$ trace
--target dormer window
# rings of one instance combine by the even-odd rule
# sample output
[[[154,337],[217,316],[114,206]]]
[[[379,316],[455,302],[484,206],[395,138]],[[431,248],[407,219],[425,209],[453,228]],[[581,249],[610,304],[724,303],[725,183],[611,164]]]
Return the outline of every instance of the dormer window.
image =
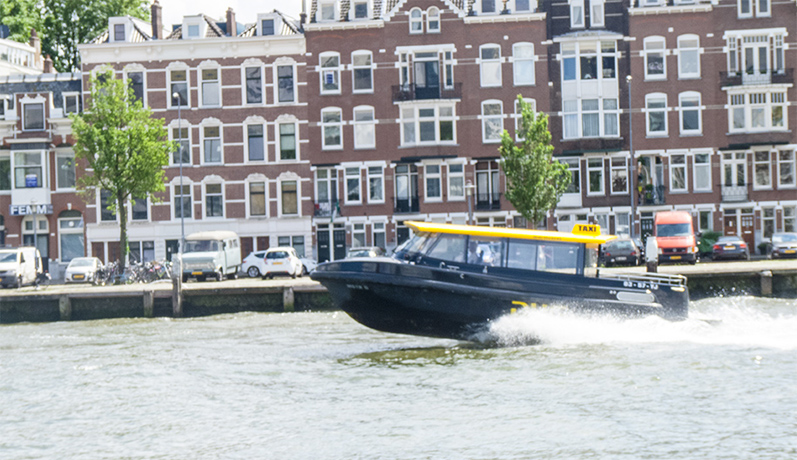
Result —
[[[257,25],[258,29],[257,34],[261,36],[270,36],[277,35],[282,26],[281,19],[279,15],[272,13],[258,15],[258,20]]]
[[[481,13],[486,14],[494,14],[497,12],[496,5],[496,0],[481,0]]]
[[[322,0],[318,7],[319,22],[324,21],[335,21],[337,18],[337,6],[335,1],[327,0]]]
[[[352,3],[352,19],[357,20],[364,20],[369,18],[369,5],[367,0],[354,0]]]
[[[125,25],[123,24],[114,24],[113,28],[114,32],[114,41],[117,42],[124,42],[125,40]]]
[[[204,36],[205,26],[204,21],[201,16],[193,16],[185,18],[182,26],[183,34],[182,34],[184,39],[198,39]]]
[[[274,20],[272,19],[265,19],[261,21],[261,35],[264,36],[275,35]]]
[[[198,38],[199,36],[199,25],[188,25],[187,34],[188,38]]]
[[[23,131],[37,131],[44,130],[44,103],[28,103],[23,105]]]

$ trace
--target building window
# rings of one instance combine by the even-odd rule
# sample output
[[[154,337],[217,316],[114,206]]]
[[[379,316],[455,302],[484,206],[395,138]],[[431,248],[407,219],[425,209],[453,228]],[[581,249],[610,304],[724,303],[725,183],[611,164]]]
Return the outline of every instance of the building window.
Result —
[[[205,107],[215,107],[220,106],[220,90],[219,69],[201,69],[201,76],[202,105]]]
[[[722,169],[722,185],[725,187],[739,187],[747,185],[746,175],[747,169],[746,154],[743,152],[729,152],[723,154],[721,165]]]
[[[420,8],[413,8],[409,14],[409,24],[410,28],[409,33],[412,34],[418,34],[423,33],[423,14]]]
[[[189,24],[187,27],[187,35],[186,33],[187,38],[198,38],[200,35],[200,26],[197,24]]]
[[[778,188],[792,188],[797,186],[795,170],[797,172],[797,167],[795,151],[791,150],[778,151]]]
[[[690,78],[700,78],[700,62],[699,37],[696,35],[683,35],[678,37],[678,64],[679,78],[683,79]]]
[[[187,218],[191,218],[192,214],[191,206],[192,208],[191,185],[184,185],[180,186],[179,184],[173,186],[174,192],[174,219]]]
[[[615,41],[586,41],[588,42],[562,43],[562,77],[564,82],[577,80],[616,79],[616,62],[617,58],[616,45]]]
[[[365,223],[354,223],[352,226],[352,248],[363,247],[366,245],[366,240]]]
[[[386,248],[386,231],[384,222],[378,222],[372,224],[372,233],[373,245],[382,248]]]
[[[255,217],[266,217],[266,182],[249,182],[249,215]]]
[[[124,42],[126,37],[125,32],[125,25],[123,24],[114,24],[114,41],[117,42]]]
[[[795,232],[797,229],[797,208],[791,206],[783,208],[783,228],[784,232]]]
[[[318,169],[316,172],[316,215],[330,216],[336,201],[338,192],[337,187],[337,172],[332,169]]]
[[[604,0],[590,0],[590,9],[591,17],[590,19],[591,23],[591,27],[602,27],[605,25],[604,20]]]
[[[44,130],[44,103],[28,103],[23,105],[23,130],[28,131],[39,131]]]
[[[220,126],[207,126],[203,128],[203,145],[204,149],[203,156],[204,163],[222,163],[222,154],[221,131]]]
[[[687,192],[687,175],[686,154],[670,155],[670,190],[673,192]]]
[[[361,204],[361,180],[360,169],[355,167],[350,168],[346,168],[345,171],[346,197],[346,204]]]
[[[280,196],[282,207],[282,215],[286,216],[289,215],[299,215],[299,198],[297,184],[296,180],[285,180],[280,183]]]
[[[148,220],[148,201],[146,197],[141,198],[136,198],[132,199],[131,211],[130,215],[132,220],[137,221],[144,221]]]
[[[101,188],[100,195],[100,219],[102,222],[115,221],[117,220],[116,212],[112,211],[109,207],[113,204],[115,200],[110,191]]]
[[[455,142],[454,105],[442,105],[431,107],[405,107],[401,111],[402,146]]]
[[[645,110],[647,114],[647,136],[667,136],[667,110],[666,95],[659,93],[646,95],[646,106]]]
[[[700,232],[711,231],[713,227],[712,222],[712,211],[704,210],[700,210],[698,213],[698,228]]]
[[[496,0],[481,0],[481,13],[484,14],[494,14],[497,12],[496,5]]]
[[[768,207],[766,208],[762,208],[762,224],[763,238],[770,239],[775,231],[775,208]]]
[[[503,132],[503,122],[502,101],[486,101],[482,103],[482,113],[481,117],[482,121],[482,137],[483,143],[500,143]]]
[[[702,119],[701,112],[702,110],[700,93],[694,92],[687,92],[679,94],[680,129],[681,135],[693,135],[702,133]]]
[[[785,130],[787,126],[786,97],[785,92],[774,91],[770,92],[764,91],[729,95],[730,100],[729,117],[731,132],[778,131]]]
[[[143,106],[145,102],[144,73],[137,71],[135,72],[129,72],[126,74],[127,78],[127,83],[130,87],[136,100],[141,101]],[[74,104],[71,106],[74,107],[74,112],[69,112],[67,103],[65,105],[65,113],[73,113],[77,112],[77,96],[74,96]]]
[[[189,106],[187,72],[186,70],[173,70],[169,72],[170,78],[170,89],[169,98],[171,102],[171,107],[181,106],[185,107]],[[176,92],[179,96],[179,98],[172,97]]]
[[[645,75],[645,79],[666,79],[666,50],[665,39],[662,37],[646,37],[644,41]]]
[[[352,69],[353,93],[373,92],[373,81],[372,58],[371,52],[356,52],[352,54]]]
[[[571,179],[569,184],[567,188],[564,193],[569,194],[576,194],[580,195],[581,192],[580,187],[580,163],[578,159],[572,158],[567,158],[565,159],[560,159],[559,161],[567,165],[569,170]]]
[[[263,97],[263,86],[262,71],[261,67],[245,67],[246,99],[247,104],[259,104],[264,102]]]
[[[712,182],[711,175],[711,171],[710,154],[695,154],[693,158],[693,169],[694,191],[711,191],[711,186]]]
[[[754,188],[771,189],[772,187],[770,152],[768,151],[754,151],[753,156]]]
[[[59,239],[60,259],[62,263],[66,263],[77,257],[83,257],[85,253],[84,236],[84,225],[82,217],[71,217],[67,218],[58,218]],[[76,211],[65,211],[63,215]]]
[[[439,164],[433,165],[426,165],[424,169],[425,183],[425,201],[438,201],[442,200],[442,187],[441,168]]]
[[[299,257],[301,258],[305,256],[304,243],[304,236],[279,236],[277,242],[278,240],[278,246],[283,247],[293,247]]]
[[[251,124],[246,126],[247,133],[248,161],[265,161],[264,129],[262,124]]]
[[[335,21],[337,17],[336,0],[326,0],[319,2],[318,11],[320,17],[320,21]]]
[[[280,153],[280,160],[297,160],[296,127],[295,123],[280,123],[279,127],[280,145],[279,143]]]
[[[40,188],[44,187],[42,170],[42,156],[40,152],[14,152],[15,189],[36,188]]]
[[[384,169],[380,166],[370,166],[367,170],[368,192],[368,203],[384,203]]]
[[[343,148],[342,139],[342,113],[340,109],[336,108],[328,108],[321,111],[321,125],[323,133],[322,140],[322,148],[325,150],[335,150]]]
[[[277,66],[278,94],[278,102],[283,103],[294,102],[294,70],[292,65],[285,65],[281,66]]]
[[[354,149],[375,148],[375,126],[374,111],[372,107],[367,106],[355,107],[353,112],[354,144]]]
[[[591,158],[587,160],[588,184],[589,182],[588,195],[604,195],[604,167],[602,158]]]
[[[129,241],[129,257],[132,262],[149,262],[155,260],[155,256],[154,241]]]
[[[360,0],[351,1],[353,5],[352,7],[353,19],[357,20],[360,19],[368,19],[369,13],[368,1]]]
[[[339,94],[341,90],[340,85],[340,56],[336,53],[322,53],[319,58],[321,70],[320,74],[321,80],[321,94]]]
[[[223,203],[222,184],[214,183],[216,184],[205,184],[205,213],[206,217],[223,217]]]
[[[628,166],[626,158],[611,158],[611,194],[624,194],[628,193]]]
[[[178,147],[176,151],[172,152],[172,164],[177,165],[182,161],[183,164],[191,164],[191,156],[190,139],[189,134],[190,128],[172,128],[172,139],[178,143]]]
[[[584,6],[584,0],[569,0],[570,10],[570,19],[572,28],[581,28],[585,27]]]
[[[56,173],[57,188],[62,189],[70,189],[75,187],[76,183],[76,179],[74,155],[70,154],[58,154],[56,157],[56,161],[57,175]]]
[[[770,5],[770,0],[738,0],[738,18],[751,18],[754,14],[758,17],[767,17],[771,16]]]
[[[535,85],[534,52],[533,44],[529,43],[518,43],[513,46],[513,64],[514,86]]]
[[[483,45],[480,49],[480,65],[481,87],[492,87],[501,86],[502,82],[501,67],[501,55],[500,46],[496,45]]]
[[[275,28],[274,19],[262,19],[261,22],[261,36],[268,36],[275,35]]]
[[[613,137],[618,135],[619,113],[617,99],[584,99],[580,100],[563,100],[564,118],[564,139],[572,139],[582,137]]]
[[[71,114],[79,112],[79,94],[64,94],[63,109],[64,115]],[[2,109],[0,109],[0,119],[2,119]],[[2,105],[3,100],[0,100],[0,105]],[[142,89],[142,98],[143,96],[143,87]],[[143,73],[139,73],[139,74],[143,76]]]
[[[457,200],[463,200],[465,197],[465,182],[464,165],[460,163],[455,163],[451,164],[448,164],[448,201]]]
[[[440,14],[439,9],[435,7],[431,7],[426,11],[427,23],[427,33],[439,33],[441,29]]]

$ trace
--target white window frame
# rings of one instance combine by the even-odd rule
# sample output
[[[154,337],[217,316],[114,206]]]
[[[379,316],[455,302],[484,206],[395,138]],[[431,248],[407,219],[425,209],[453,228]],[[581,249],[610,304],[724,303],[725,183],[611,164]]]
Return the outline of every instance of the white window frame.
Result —
[[[570,25],[573,29],[586,27],[586,18],[585,7],[584,9],[585,4],[584,0],[568,0],[570,15]],[[580,17],[580,21],[578,20]]]
[[[200,144],[201,148],[200,165],[220,165],[224,164],[224,146],[223,125],[215,123],[209,123],[200,125]],[[207,157],[206,147],[206,128],[217,128],[219,131],[218,139],[220,151],[220,157],[219,161],[207,161],[206,157]],[[207,139],[217,139],[212,136]]]
[[[669,154],[669,188],[670,193],[687,193],[689,184],[688,169],[688,161],[686,152],[679,152]],[[675,182],[675,170],[681,170],[683,177],[683,187],[676,187]]]
[[[220,219],[224,219],[226,215],[225,196],[225,186],[223,181],[212,179],[210,180],[202,181],[201,192],[202,190],[202,197],[203,219],[213,220]],[[219,196],[221,197],[221,216],[212,216],[208,215],[209,209],[207,205],[207,199],[212,196],[214,197]],[[218,185],[220,188],[220,193],[211,195],[208,193],[207,186],[214,186]]]
[[[797,188],[797,152],[793,149],[784,150],[786,149],[777,152],[777,165],[778,189],[792,189]],[[782,181],[783,170],[785,165],[790,166],[792,180],[790,183]],[[782,153],[791,153],[791,160],[782,160]]]
[[[589,138],[614,138],[619,137],[619,101],[615,98],[599,98],[595,98],[562,100],[563,108],[562,114],[563,124],[563,137],[568,140],[572,139]],[[585,116],[597,116],[598,122],[598,135],[589,135],[584,134],[584,124],[586,120]],[[611,134],[607,133],[607,121],[611,116],[613,120],[612,125],[617,129],[617,133]],[[592,102],[597,101],[597,109],[589,109],[585,108],[587,102]],[[612,100],[614,103],[614,108],[607,108]],[[576,122],[573,128],[567,128],[568,124]]]
[[[485,4],[484,0],[476,0],[473,6],[473,11],[477,13],[477,15],[492,15],[501,13],[499,6],[502,2],[502,0],[492,0],[493,10],[491,11],[485,10]]]
[[[366,168],[367,198],[368,204],[380,204],[385,203],[385,178],[384,167],[381,165],[371,165]],[[381,194],[381,198],[372,196],[372,182],[376,182],[380,184]]]
[[[480,68],[480,87],[502,87],[502,64],[501,45],[491,43],[482,45],[479,48],[479,56],[477,60]],[[489,49],[497,49],[499,57],[495,58],[483,59],[484,52]],[[491,81],[494,77],[498,81]]]
[[[679,93],[679,129],[682,136],[702,135],[702,129],[703,125],[702,120],[702,114],[703,110],[701,94],[699,92],[691,91]],[[695,129],[684,129],[684,113],[696,110],[698,127]],[[696,101],[696,105],[692,106],[685,106],[683,102],[692,100],[690,101]]]
[[[339,9],[338,0],[320,0],[318,4],[316,16],[316,22],[334,22],[338,20],[339,16]],[[328,10],[325,9],[330,7],[333,15],[332,18],[324,18],[324,13]]]
[[[253,62],[243,62],[241,69],[242,93],[242,99],[243,105],[250,106],[262,106],[267,104],[265,77],[266,68],[263,63],[258,61],[257,62],[251,61]],[[259,85],[261,101],[259,102],[248,102],[247,82],[248,84],[247,69],[256,68],[260,70],[260,83]]]
[[[519,42],[512,45],[512,49],[513,53],[511,59],[513,66],[513,82],[514,86],[520,86],[535,85],[536,81],[536,71],[535,67],[536,57],[534,53],[534,47],[533,43],[527,42]],[[525,67],[530,66],[530,71],[527,76],[524,75],[522,66]],[[523,50],[531,50],[529,54]]]
[[[319,65],[318,69],[319,75],[319,82],[320,94],[324,95],[333,94],[341,94],[341,72],[343,68],[341,62],[340,53],[328,51],[319,54]],[[329,83],[330,87],[326,87],[327,83],[326,82],[330,76],[334,82]],[[329,65],[333,64],[332,59],[337,59],[337,65]]]
[[[590,0],[590,27],[605,27],[605,0]],[[597,17],[600,20],[596,20]]]
[[[221,69],[219,66],[211,65],[207,65],[197,69],[200,82],[199,83],[199,89],[200,93],[199,98],[201,108],[216,108],[222,106],[222,102],[221,89],[222,85],[221,76]],[[205,80],[204,71],[214,71],[216,74],[216,78]],[[217,97],[217,103],[213,103],[213,101],[207,102],[205,98],[212,98]]]
[[[454,145],[457,141],[457,121],[456,108],[455,104],[442,104],[425,105],[418,105],[414,104],[401,107],[399,121],[401,125],[401,146],[447,145]],[[435,141],[420,141],[421,123],[433,121],[435,126]],[[452,127],[452,140],[441,140],[441,132],[440,128],[442,123],[451,123]],[[420,117],[420,110],[434,109],[434,118]],[[408,126],[412,126],[413,136],[413,141],[407,141],[407,130]],[[451,112],[450,116],[441,114],[443,108]],[[412,114],[411,118],[406,115]]]
[[[279,217],[300,217],[302,213],[301,179],[294,174],[282,174],[277,182],[278,198],[277,200]],[[294,182],[296,187],[296,213],[288,214],[284,212],[283,205],[283,194],[284,190],[283,185],[288,182]]]
[[[604,157],[587,157],[586,161],[587,163],[587,196],[605,196],[605,168]],[[596,191],[591,191],[591,173],[598,172],[600,177],[600,190]],[[594,163],[599,163],[599,166],[595,166]]]
[[[300,139],[299,122],[293,117],[286,117],[280,116],[275,122],[275,133],[276,137],[275,141],[276,145],[275,157],[275,161],[284,163],[291,162],[297,162],[301,160],[300,151]],[[294,129],[293,137],[294,137],[294,159],[282,159],[282,139],[281,126],[283,125],[293,125]]]
[[[338,107],[327,107],[321,110],[320,119],[321,132],[322,150],[342,150],[344,145],[343,128],[343,123],[342,110]],[[336,129],[340,140],[338,144],[327,144],[327,131],[334,132]],[[331,117],[337,116],[337,120],[327,121],[327,117]]]
[[[368,20],[373,16],[372,0],[351,0],[350,4],[348,21],[363,21]],[[356,12],[356,5],[362,3],[366,3],[366,16],[363,18],[357,18],[355,14]]]
[[[285,58],[278,58],[273,65],[273,85],[274,95],[273,100],[275,104],[280,105],[296,104],[298,95],[297,94],[297,67],[296,62],[291,59]],[[279,70],[283,67],[290,67],[292,73],[291,77],[292,85],[292,91],[293,99],[282,101],[279,96],[279,79],[280,81]]]
[[[353,125],[353,135],[354,149],[372,149],[376,147],[376,135],[375,130],[377,122],[375,118],[374,108],[372,106],[362,105],[353,108],[353,116],[351,124]],[[361,116],[370,116],[370,120],[358,119]],[[362,142],[361,137],[366,138],[367,142]]]
[[[374,65],[373,52],[366,50],[358,50],[351,53],[351,62],[352,92],[356,94],[374,93]],[[369,86],[366,88],[357,88],[356,85],[357,81],[356,76],[356,71],[363,71],[367,69],[369,76]],[[368,60],[368,65],[357,64],[357,59],[365,56]]]
[[[188,151],[188,162],[183,161],[183,166],[191,165],[193,157],[192,152],[191,127],[186,120],[173,120],[170,124],[168,129],[169,131],[169,139],[172,141],[178,142],[178,146],[182,138],[182,130],[186,131],[186,139],[188,142],[187,153]],[[174,152],[170,152],[169,159],[171,166],[179,166],[180,162],[174,162]],[[174,131],[177,130],[181,137],[176,138]]]
[[[46,105],[44,99],[40,97],[38,97],[33,100],[24,100],[21,104],[21,119],[22,131],[27,132],[39,132],[47,130],[46,115]],[[41,128],[33,127],[34,128],[28,127],[27,122],[26,111],[28,108],[35,106],[40,106],[41,110]]]
[[[661,36],[650,36],[643,39],[643,49],[642,53],[644,57],[644,66],[645,80],[667,80],[667,59],[668,51],[666,47],[666,38]],[[662,64],[662,73],[658,74],[650,73],[650,56],[660,54],[661,54]]]
[[[773,188],[772,173],[773,168],[772,161],[772,152],[765,150],[755,150],[752,152],[753,190],[770,190]],[[766,170],[766,174],[764,183],[759,182],[759,178],[758,171],[759,167],[764,167]],[[759,155],[764,155],[767,161],[760,161],[758,158]]]
[[[74,114],[80,113],[80,92],[66,92],[62,94],[62,108],[64,117],[71,113],[76,113]],[[67,112],[67,99],[75,97],[75,104],[76,110],[73,112]],[[142,101],[145,108],[146,106],[146,101]],[[144,92],[146,95],[146,90]]]
[[[701,152],[697,151],[692,153],[692,164],[693,192],[712,192],[712,156],[710,151]],[[707,183],[703,188],[699,184],[697,179],[702,176],[707,179]],[[705,156],[707,161],[705,162],[698,162],[698,156]]]
[[[432,6],[427,9],[425,13],[426,17],[426,33],[441,33],[441,12],[439,8]]]
[[[268,161],[268,143],[267,134],[268,130],[264,119],[263,121],[251,122],[245,122],[243,126],[244,132],[244,145],[245,163],[263,163]],[[260,126],[262,130],[262,138],[263,160],[251,160],[251,152],[249,138],[250,138],[249,127],[252,126]]]
[[[423,12],[420,8],[416,7],[408,11],[409,34],[424,34],[424,27]]]
[[[356,166],[344,168],[344,201],[346,205],[361,205],[363,201],[362,172],[361,168]],[[350,181],[356,183],[357,195],[356,199],[350,198]]]
[[[443,189],[442,168],[442,164],[438,162],[426,163],[423,166],[423,180],[424,202],[443,202]],[[437,196],[432,196],[429,194],[430,186],[430,181],[436,181],[439,195]],[[436,168],[436,173],[433,169],[430,173],[430,168]]]
[[[788,130],[788,105],[786,89],[746,88],[742,86],[740,91],[728,91],[728,118],[729,132],[734,133],[765,132],[780,132]],[[753,127],[753,110],[763,110],[765,126],[761,127]],[[774,126],[773,121],[774,108],[780,108],[782,126]],[[744,127],[735,126],[735,116],[738,112],[744,116]],[[774,98],[781,100],[778,102],[772,102]],[[758,102],[762,98],[766,101]]]
[[[447,163],[447,176],[446,185],[447,187],[446,192],[448,201],[464,201],[466,197],[465,163],[461,161],[452,161]],[[461,181],[461,194],[457,194],[451,191],[456,187],[451,185],[454,179]],[[452,171],[452,167],[455,169],[461,169],[461,171]]]
[[[771,17],[772,4],[772,0],[755,0],[755,11],[756,17]],[[766,11],[762,11],[762,5],[766,5]]]
[[[182,187],[188,190],[188,202],[186,207],[185,205],[183,210],[188,214],[182,218],[188,220],[193,220],[194,212],[194,205],[193,196],[194,192],[193,187],[194,184],[187,178],[183,176],[182,181]],[[183,197],[187,195],[182,195],[183,190],[179,196],[176,192],[180,186],[180,176],[173,178],[171,185],[171,198],[170,203],[171,207],[171,211],[170,215],[173,221],[182,219],[176,213],[178,208],[176,201],[178,196]]]
[[[650,93],[645,95],[645,110],[644,108],[646,123],[646,131],[647,137],[668,137],[668,115],[669,109],[667,103],[667,94],[663,93]],[[651,131],[650,115],[654,113],[663,113],[664,117],[664,129],[660,131]],[[660,107],[650,108],[651,102],[656,101],[656,102],[664,100],[664,107]]]
[[[245,180],[246,204],[246,214],[247,218],[251,218],[260,219],[269,217],[269,183],[266,177],[259,174],[253,174]],[[251,205],[252,199],[251,186],[254,184],[264,184],[264,189],[263,193],[264,201],[264,214],[253,214]]]
[[[167,98],[170,109],[177,109],[178,106],[175,103],[176,99],[172,96],[175,90],[172,86],[176,84],[185,85],[186,91],[186,101],[180,100],[185,103],[180,105],[182,109],[191,108],[191,87],[189,67],[183,63],[171,63],[166,69],[167,83],[166,87],[167,89]],[[185,72],[185,81],[179,81],[179,83],[175,83],[172,79],[172,72]]]
[[[195,16],[187,16],[183,18],[181,39],[188,40],[196,40],[205,37],[207,25],[206,21],[199,15]],[[192,28],[196,28],[197,34],[191,34]]]
[[[56,190],[67,190],[65,191],[75,190],[77,177],[76,174],[76,170],[75,157],[74,152],[57,152],[55,164],[56,168],[64,167],[58,164],[65,159],[69,162],[71,159],[71,164],[73,179],[76,182],[70,187],[66,187],[62,186],[59,175],[57,170],[55,174],[56,184]],[[68,168],[68,164],[66,165]]]
[[[481,115],[479,115],[482,127],[482,141],[484,144],[497,143],[501,143],[502,134],[504,129],[503,122],[505,115],[503,112],[503,105],[502,101],[493,99],[491,100],[483,101],[481,105]],[[497,137],[488,137],[488,129],[492,125],[497,125]],[[498,108],[499,112],[487,114],[484,110],[488,107],[493,108]]]
[[[701,75],[701,67],[700,58],[702,51],[700,44],[699,36],[694,34],[687,34],[683,35],[680,35],[677,40],[678,47],[677,51],[678,55],[678,75],[679,79],[699,79]],[[683,68],[686,67],[686,58],[683,56],[690,56],[694,54],[694,64],[696,68],[694,71],[688,72]],[[696,46],[690,46],[688,47],[683,44],[688,41],[696,41]]]
[[[519,135],[521,128],[522,118],[522,114],[520,111],[520,107],[519,102],[516,98],[514,101],[514,111],[511,115],[513,121],[515,132],[515,140],[519,142],[523,140]],[[524,97],[523,101],[531,105],[532,111],[536,114],[536,100],[534,99]]]
[[[737,0],[737,18],[752,18],[754,13],[754,0]],[[743,9],[744,6],[746,6],[749,12],[744,12]]]
[[[520,9],[517,4],[519,0],[506,0],[506,7],[510,13],[532,13],[536,12],[538,5],[537,0],[527,0],[528,4],[528,9]]]
[[[609,157],[610,167],[610,195],[624,195],[629,193],[629,178],[628,157],[622,156]],[[625,186],[621,189],[615,189],[615,180],[619,177],[623,177]]]

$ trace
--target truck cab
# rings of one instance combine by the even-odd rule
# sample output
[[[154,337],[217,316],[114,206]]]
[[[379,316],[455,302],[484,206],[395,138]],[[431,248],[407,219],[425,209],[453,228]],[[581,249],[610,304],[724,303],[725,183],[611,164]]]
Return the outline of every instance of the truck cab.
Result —
[[[685,211],[668,211],[657,213],[654,219],[654,234],[658,248],[658,260],[659,264],[670,262],[687,262],[694,265],[697,260],[698,249],[691,214]]]

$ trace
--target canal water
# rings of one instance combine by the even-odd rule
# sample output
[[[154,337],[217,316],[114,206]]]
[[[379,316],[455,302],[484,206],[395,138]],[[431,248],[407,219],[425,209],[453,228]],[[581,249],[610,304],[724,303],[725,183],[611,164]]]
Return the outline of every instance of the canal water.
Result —
[[[361,327],[342,313],[241,314],[190,319],[132,319],[40,324],[19,324],[0,327],[0,459],[543,459],[781,459],[797,457],[797,301],[740,298],[715,298],[692,303],[692,319],[674,324],[655,318],[628,320],[574,317],[554,310],[524,312],[496,323],[488,343],[478,344],[384,334]]]

